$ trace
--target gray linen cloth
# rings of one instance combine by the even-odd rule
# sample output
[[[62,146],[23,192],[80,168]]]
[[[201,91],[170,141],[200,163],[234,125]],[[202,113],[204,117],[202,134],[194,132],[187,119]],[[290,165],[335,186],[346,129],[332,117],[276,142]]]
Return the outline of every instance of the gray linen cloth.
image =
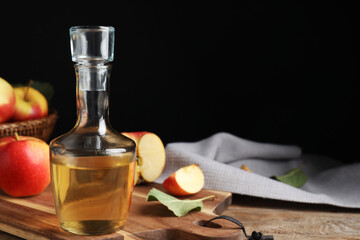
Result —
[[[243,139],[227,133],[218,133],[208,138],[194,143],[169,143],[166,147],[166,163],[163,173],[156,182],[161,183],[172,173],[182,167],[193,163],[198,164],[205,174],[205,188],[226,191],[246,195],[272,199],[307,203],[326,204],[351,208],[360,208],[360,163],[346,165],[333,159],[320,156],[303,154],[300,147],[265,143],[260,143]],[[308,175],[308,180],[304,186],[297,188],[291,186],[269,178],[271,176],[284,174],[289,170],[300,166],[305,162],[302,170]],[[249,167],[253,173],[240,169],[242,163]]]

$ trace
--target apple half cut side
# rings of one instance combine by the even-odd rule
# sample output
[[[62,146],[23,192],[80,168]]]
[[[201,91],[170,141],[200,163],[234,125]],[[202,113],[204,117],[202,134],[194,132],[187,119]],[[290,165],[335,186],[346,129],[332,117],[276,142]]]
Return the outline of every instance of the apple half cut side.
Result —
[[[169,192],[175,195],[184,196],[194,194],[199,192],[203,188],[204,184],[204,174],[200,168],[197,164],[193,164],[181,168],[172,174],[163,182],[162,186]]]
[[[130,138],[135,141],[137,148],[136,156],[137,158],[134,183],[136,184],[142,181],[148,182],[152,182],[156,180],[161,174],[164,168],[165,164],[165,149],[163,144],[160,138],[156,134],[149,132],[122,132],[122,134]]]

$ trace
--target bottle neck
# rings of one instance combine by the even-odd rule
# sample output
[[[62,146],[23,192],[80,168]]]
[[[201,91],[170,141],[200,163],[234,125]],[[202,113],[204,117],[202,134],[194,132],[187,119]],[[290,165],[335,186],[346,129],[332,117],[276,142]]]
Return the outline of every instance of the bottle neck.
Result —
[[[93,66],[81,64],[76,64],[75,68],[77,83],[76,92],[77,90],[77,107],[78,119],[75,127],[76,129],[85,128],[92,128],[92,130],[96,130],[102,136],[110,126],[108,114],[109,114],[109,99],[108,95],[109,91],[109,82],[111,66],[109,65],[95,65]]]

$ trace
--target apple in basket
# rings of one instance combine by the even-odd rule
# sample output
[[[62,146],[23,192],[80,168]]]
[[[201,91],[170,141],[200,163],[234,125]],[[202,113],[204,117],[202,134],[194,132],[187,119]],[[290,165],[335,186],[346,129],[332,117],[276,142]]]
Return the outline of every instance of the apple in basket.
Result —
[[[15,110],[15,96],[13,88],[8,82],[1,78],[0,79],[0,123],[6,122],[7,120],[11,118]]]
[[[135,178],[134,183],[136,184],[142,181],[148,182],[152,182],[156,180],[161,174],[164,168],[165,164],[165,149],[163,144],[160,138],[155,134],[150,132],[141,131],[137,132],[122,132],[122,134],[130,138],[135,142],[137,147],[136,154],[137,159],[136,163]]]
[[[15,111],[12,120],[17,121],[22,121],[41,118],[47,116],[48,112],[48,104],[46,99],[42,93],[35,89],[30,86],[32,82],[30,80],[29,86],[21,87],[15,87],[14,90],[16,98]]]
[[[175,195],[183,196],[194,194],[199,192],[203,188],[204,184],[204,175],[200,167],[196,164],[192,164],[181,168],[172,174],[163,182],[162,186],[169,192]]]
[[[6,137],[0,139],[0,188],[9,195],[15,197],[25,197],[39,194],[47,187],[50,182],[50,164],[49,147],[47,143],[37,138],[24,136],[18,136],[16,133],[16,136]]]

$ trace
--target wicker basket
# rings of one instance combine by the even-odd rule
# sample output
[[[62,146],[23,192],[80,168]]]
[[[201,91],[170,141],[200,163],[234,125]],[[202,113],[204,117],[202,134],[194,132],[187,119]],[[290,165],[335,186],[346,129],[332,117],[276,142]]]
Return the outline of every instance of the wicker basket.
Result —
[[[0,137],[11,136],[17,133],[22,136],[31,136],[39,138],[47,142],[54,128],[56,122],[58,118],[58,114],[56,110],[50,111],[48,116],[43,118],[18,122],[0,123]]]

